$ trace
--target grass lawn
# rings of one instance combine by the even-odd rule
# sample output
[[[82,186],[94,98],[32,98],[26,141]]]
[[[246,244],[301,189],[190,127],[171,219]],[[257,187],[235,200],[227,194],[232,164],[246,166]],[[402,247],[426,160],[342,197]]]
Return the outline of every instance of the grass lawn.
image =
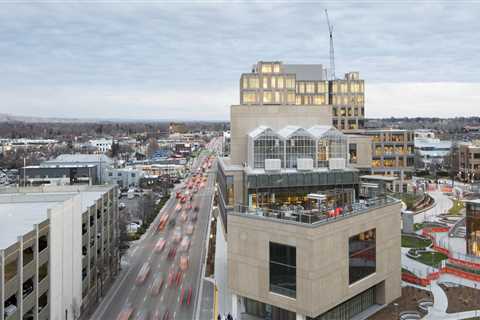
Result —
[[[427,239],[420,239],[416,237],[407,235],[402,235],[401,240],[401,245],[402,247],[413,248],[423,248],[427,247],[431,244],[431,240]]]
[[[453,200],[453,204],[452,208],[449,209],[449,214],[458,215],[460,214],[460,212],[465,206],[463,202],[458,200]]]
[[[441,261],[447,259],[447,256],[441,253],[435,252],[424,252],[426,253],[421,253],[419,258],[414,259],[420,262],[433,267],[437,267],[439,265]]]

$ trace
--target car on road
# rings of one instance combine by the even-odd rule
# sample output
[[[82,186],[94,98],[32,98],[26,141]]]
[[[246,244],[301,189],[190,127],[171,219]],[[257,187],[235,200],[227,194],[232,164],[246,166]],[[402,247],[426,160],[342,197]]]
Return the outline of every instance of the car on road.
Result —
[[[182,222],[186,222],[188,217],[188,215],[185,211],[180,215],[180,219]]]
[[[181,270],[178,270],[175,275],[175,283],[177,287],[179,286],[183,278],[183,274]]]
[[[185,287],[182,288],[180,298],[180,304],[183,304],[190,305],[193,292],[193,290],[191,286],[187,289],[185,289]]]
[[[162,316],[162,320],[168,320],[172,319],[170,317],[170,313],[168,309],[164,312],[163,318]]]
[[[167,283],[168,287],[171,287],[172,286],[175,279],[175,272],[174,268],[170,268],[167,278]]]
[[[182,208],[182,204],[180,203],[178,203],[175,208],[175,211],[179,212]]]
[[[166,241],[163,237],[159,239],[156,244],[154,250],[156,253],[160,253],[164,250],[166,243]]]
[[[176,247],[171,247],[168,253],[167,258],[169,260],[173,260],[175,258],[177,249]]]
[[[189,250],[191,242],[189,237],[188,236],[184,236],[180,244],[180,251],[182,251],[184,252]]]
[[[158,227],[158,231],[162,231],[165,227],[165,226],[168,221],[169,215],[167,214],[165,214],[161,216]]]
[[[189,224],[185,225],[184,230],[185,234],[190,235],[192,235],[194,230],[194,227],[192,223],[187,223]]]
[[[176,220],[174,219],[170,219],[168,223],[168,227],[171,229],[172,228],[176,225]]]
[[[162,275],[157,275],[155,278],[151,287],[151,291],[150,292],[152,296],[155,296],[159,294],[163,286],[164,281]]]
[[[152,315],[151,320],[161,320],[161,314],[159,310],[157,310],[153,312]]]
[[[147,320],[149,319],[148,314],[149,316],[148,311],[144,310],[145,311],[140,311],[135,318],[135,320]]]
[[[129,320],[131,316],[132,315],[134,310],[132,306],[130,305],[126,305],[118,315],[116,320]]]
[[[198,217],[198,211],[194,211],[191,216],[191,221],[193,222],[197,221]]]
[[[148,262],[145,262],[142,266],[136,279],[135,283],[138,285],[142,285],[145,281],[150,271],[150,266]]]
[[[181,229],[178,225],[173,232],[172,237],[172,239],[174,243],[179,243],[181,240],[182,235],[181,233]]]
[[[182,271],[186,271],[188,268],[188,264],[189,260],[188,256],[182,255],[180,258],[179,262],[179,266]]]

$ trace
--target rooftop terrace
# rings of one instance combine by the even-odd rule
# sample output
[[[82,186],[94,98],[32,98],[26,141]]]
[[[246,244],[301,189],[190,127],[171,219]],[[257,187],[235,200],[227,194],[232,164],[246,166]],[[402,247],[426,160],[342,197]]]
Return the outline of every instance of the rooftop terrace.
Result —
[[[238,205],[228,214],[243,216],[251,218],[266,219],[274,221],[278,221],[284,223],[295,224],[308,227],[315,227],[370,212],[370,211],[401,202],[394,198],[388,196],[373,199],[363,200],[341,207],[322,207],[308,210],[292,207],[287,207],[284,209],[274,210],[263,208],[255,208]]]

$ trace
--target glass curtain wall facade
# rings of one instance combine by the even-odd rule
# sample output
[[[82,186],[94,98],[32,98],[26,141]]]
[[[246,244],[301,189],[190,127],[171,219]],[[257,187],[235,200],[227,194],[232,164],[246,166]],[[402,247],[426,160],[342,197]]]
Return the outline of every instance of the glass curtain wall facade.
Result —
[[[297,168],[297,159],[301,158],[304,159],[315,159],[315,140],[311,138],[309,134],[302,130],[299,131],[286,140],[286,168]]]
[[[348,320],[352,318],[356,315],[366,310],[375,304],[375,292],[376,287],[372,287],[357,295],[323,314],[314,318],[308,317],[307,316],[307,320]]]
[[[329,129],[313,127],[307,130],[299,128],[295,131],[285,135],[282,135],[284,128],[278,133],[269,128],[258,134],[250,137],[251,140],[249,153],[253,155],[251,166],[257,169],[265,168],[265,159],[278,159],[281,163],[281,168],[290,169],[297,168],[297,159],[312,159],[314,168],[329,168],[329,159],[347,159],[347,140],[344,134],[333,128]]]
[[[296,313],[274,306],[257,301],[252,299],[244,298],[245,312],[249,315],[251,315],[261,319],[266,319],[273,320],[271,319],[280,320],[296,320]]]
[[[264,132],[254,139],[253,147],[254,159],[254,168],[265,168],[265,159],[277,159],[281,160],[281,166],[284,167],[284,147],[285,141],[270,129],[264,130]]]

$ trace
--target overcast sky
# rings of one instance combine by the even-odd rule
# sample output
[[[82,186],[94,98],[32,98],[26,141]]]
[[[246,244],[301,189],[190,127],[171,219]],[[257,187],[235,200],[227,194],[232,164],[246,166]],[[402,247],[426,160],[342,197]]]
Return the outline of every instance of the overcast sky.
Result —
[[[366,117],[415,116],[438,116],[442,117],[480,115],[480,2],[402,1],[336,3],[240,2],[183,2],[179,3],[119,1],[78,3],[51,1],[46,3],[0,3],[0,113],[35,116],[106,118],[224,120],[229,118],[229,105],[238,103],[239,74],[251,70],[251,65],[260,60],[279,60],[289,63],[329,63],[328,32],[323,9],[328,8],[334,31],[337,76],[349,71],[358,71],[366,81]]]

